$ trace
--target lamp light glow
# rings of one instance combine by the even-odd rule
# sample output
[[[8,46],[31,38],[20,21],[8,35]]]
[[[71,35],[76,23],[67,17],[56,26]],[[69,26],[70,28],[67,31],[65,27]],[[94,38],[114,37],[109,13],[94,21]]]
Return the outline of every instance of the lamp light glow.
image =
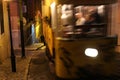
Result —
[[[91,57],[96,57],[98,54],[98,50],[94,48],[87,48],[85,51],[85,55]]]
[[[4,0],[5,2],[9,2],[13,0]]]
[[[54,1],[50,6],[52,7],[50,8],[54,8],[56,4]]]

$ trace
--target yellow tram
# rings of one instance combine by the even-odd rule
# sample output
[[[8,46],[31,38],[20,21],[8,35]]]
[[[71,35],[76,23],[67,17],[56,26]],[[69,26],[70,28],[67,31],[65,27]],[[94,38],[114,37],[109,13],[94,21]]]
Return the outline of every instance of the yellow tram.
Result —
[[[117,71],[115,64],[116,51],[115,48],[117,44],[117,36],[115,36],[109,35],[108,30],[110,24],[109,22],[110,16],[109,11],[111,7],[110,7],[112,4],[117,2],[117,0],[66,0],[50,0],[50,2],[45,1],[47,2],[44,2],[43,3],[43,9],[49,10],[47,11],[49,12],[42,11],[43,16],[46,16],[44,17],[43,28],[44,26],[43,31],[45,39],[46,45],[46,52],[48,57],[49,55],[49,59],[55,62],[55,65],[57,80],[84,80],[88,79],[99,80],[118,80],[116,79],[120,76],[113,75],[115,74],[113,73]]]

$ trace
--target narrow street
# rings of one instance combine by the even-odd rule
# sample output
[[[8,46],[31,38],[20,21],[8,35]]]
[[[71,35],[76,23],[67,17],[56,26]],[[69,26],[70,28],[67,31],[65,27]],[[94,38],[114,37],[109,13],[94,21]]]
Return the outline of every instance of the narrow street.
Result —
[[[56,80],[55,71],[54,64],[50,62],[49,61],[45,53],[45,48],[46,50],[45,46],[40,47],[42,48],[38,48],[35,46],[30,48],[26,47],[25,53],[26,51],[26,58],[21,58],[21,52],[20,48],[19,50],[16,50],[14,51],[16,56],[16,72],[12,72],[11,69],[11,65],[10,58],[5,60],[6,61],[2,64],[0,64],[0,80]],[[114,75],[110,77],[112,78],[110,80],[119,80],[120,78],[120,54],[118,54],[118,55],[115,62],[117,67],[117,71],[113,72]],[[104,80],[106,80],[105,78]],[[110,79],[106,79],[108,80]]]
[[[120,31],[119,27],[120,25],[120,0],[1,0],[0,3],[0,80],[120,80]]]
[[[45,54],[45,49],[41,50],[34,51],[34,53],[31,59],[29,66],[28,73],[28,78],[27,76],[28,79],[26,80],[55,80],[55,76],[52,70],[53,65],[51,65],[53,64],[49,62]]]
[[[25,50],[26,56],[25,58],[21,58],[21,50],[19,49],[14,50],[14,51],[16,58],[16,72],[12,72],[11,69],[11,63],[10,58],[6,59],[3,64],[0,64],[0,80],[55,80],[55,76],[54,65],[50,62],[48,60],[45,53],[45,46],[41,47],[41,48],[34,46],[28,46],[30,47],[26,47]]]

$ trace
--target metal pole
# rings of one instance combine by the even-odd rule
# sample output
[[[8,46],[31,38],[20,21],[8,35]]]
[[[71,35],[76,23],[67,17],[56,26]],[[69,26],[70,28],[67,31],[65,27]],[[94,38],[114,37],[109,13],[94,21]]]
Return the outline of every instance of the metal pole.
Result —
[[[13,42],[12,37],[11,25],[10,14],[10,10],[9,1],[7,4],[8,14],[9,24],[9,28],[10,32],[9,30],[10,34],[10,39],[11,51],[11,60],[12,72],[16,72],[16,62],[14,53],[13,44],[12,40]]]
[[[18,0],[19,7],[19,11],[20,21],[20,27],[21,39],[21,45],[22,52],[21,55],[22,53],[21,57],[23,58],[27,56],[25,56],[25,52],[24,39],[24,35],[23,26],[23,22],[22,9],[22,0]]]

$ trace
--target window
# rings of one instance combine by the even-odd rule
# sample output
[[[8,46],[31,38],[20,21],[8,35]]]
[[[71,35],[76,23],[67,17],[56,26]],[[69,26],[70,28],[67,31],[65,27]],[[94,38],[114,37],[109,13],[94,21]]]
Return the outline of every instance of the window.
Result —
[[[4,24],[3,13],[3,9],[2,0],[0,0],[0,34],[4,33]]]
[[[101,5],[91,6],[93,5],[87,6],[75,6],[71,4],[66,4],[62,5],[58,5],[57,9],[58,21],[58,25],[60,26],[57,26],[62,28],[57,30],[61,30],[61,34],[62,34],[61,36],[66,38],[67,37],[69,38],[74,37],[79,38],[84,37],[82,38],[87,37],[101,37],[106,36],[106,26],[107,28],[106,24],[107,26],[106,20],[107,20],[105,16],[106,12],[105,14],[105,5]]]

